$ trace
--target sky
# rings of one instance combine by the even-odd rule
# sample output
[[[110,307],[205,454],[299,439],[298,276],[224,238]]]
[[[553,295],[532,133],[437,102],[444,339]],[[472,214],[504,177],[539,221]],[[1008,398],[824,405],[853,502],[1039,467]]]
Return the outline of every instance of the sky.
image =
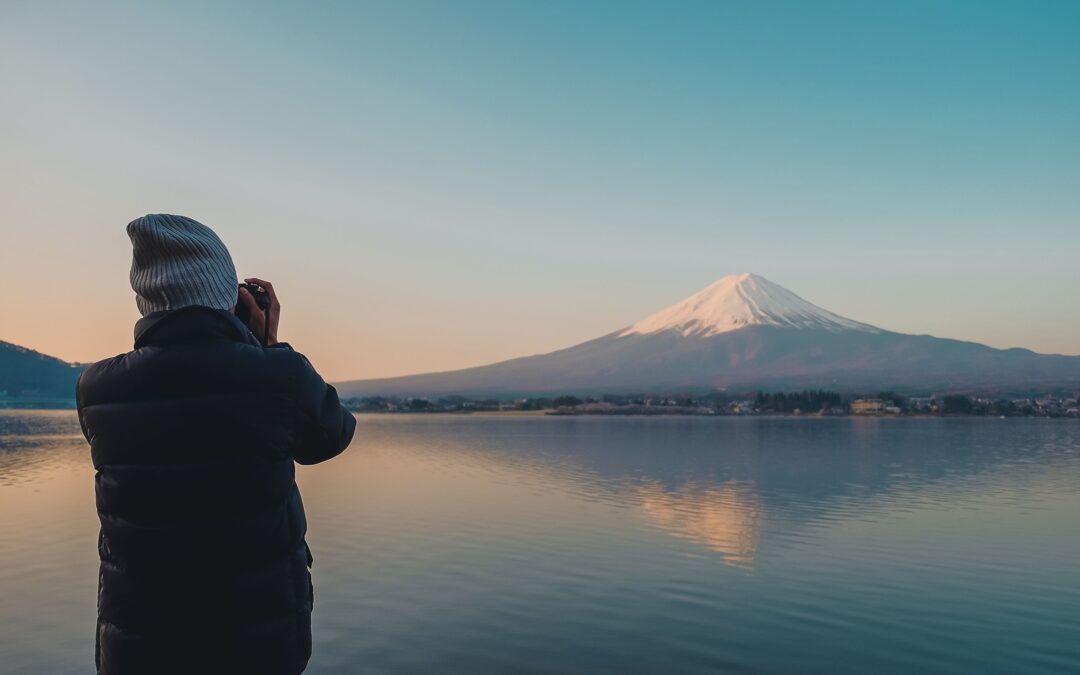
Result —
[[[332,380],[446,370],[562,348],[624,327],[730,273],[755,272],[836,313],[892,330],[1080,355],[1080,2],[546,2],[74,3],[4,0],[0,6],[0,338],[69,360],[90,361],[128,351],[138,315],[128,280],[131,252],[124,225],[147,212],[181,213],[213,227],[231,250],[240,275],[270,279],[283,299],[281,334]]]

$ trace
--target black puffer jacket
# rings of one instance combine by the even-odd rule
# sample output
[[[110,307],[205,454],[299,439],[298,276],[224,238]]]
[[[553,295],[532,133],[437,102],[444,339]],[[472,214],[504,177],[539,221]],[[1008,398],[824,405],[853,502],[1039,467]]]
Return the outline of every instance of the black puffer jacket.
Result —
[[[350,444],[356,420],[340,406],[335,389],[324,382],[304,357],[284,345],[263,349],[236,316],[199,306],[151,314],[136,323],[135,351],[93,364],[79,379],[77,394],[80,422],[92,449],[101,532],[96,660],[99,673],[260,673],[300,673],[311,654],[310,616],[312,605],[305,513],[294,478],[294,463],[311,464],[334,457]]]

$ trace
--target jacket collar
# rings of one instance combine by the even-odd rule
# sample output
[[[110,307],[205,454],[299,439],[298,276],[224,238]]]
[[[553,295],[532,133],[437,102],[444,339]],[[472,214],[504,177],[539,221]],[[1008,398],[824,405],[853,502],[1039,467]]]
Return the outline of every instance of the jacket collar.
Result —
[[[135,349],[149,345],[169,345],[214,340],[230,340],[259,346],[259,342],[247,327],[234,315],[228,311],[199,306],[190,306],[177,309],[158,311],[147,315],[135,323]]]

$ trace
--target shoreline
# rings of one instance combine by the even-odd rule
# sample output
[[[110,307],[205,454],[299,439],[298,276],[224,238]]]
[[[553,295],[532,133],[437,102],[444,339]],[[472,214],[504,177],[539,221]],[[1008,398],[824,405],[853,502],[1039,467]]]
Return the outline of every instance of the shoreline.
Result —
[[[391,411],[348,411],[354,415],[419,416],[443,415],[451,416],[525,418],[530,417],[665,417],[688,418],[791,418],[814,419],[839,419],[844,418],[863,419],[1051,419],[1080,420],[1080,415],[987,415],[956,413],[944,414],[914,413],[892,414],[887,413],[835,414],[824,415],[815,413],[801,414],[771,412],[747,414],[712,414],[696,412],[684,412],[679,410],[650,412],[623,412],[611,411],[599,412],[577,411],[543,410],[414,411],[405,410]],[[0,406],[0,413],[51,412],[75,412],[75,407],[45,407],[41,406],[9,407]]]
[[[895,420],[914,419],[924,420],[943,419],[982,419],[993,420],[1014,419],[1079,420],[1077,416],[1015,415],[1006,416],[961,414],[833,414],[827,415],[809,414],[769,413],[734,415],[673,412],[667,413],[613,413],[559,412],[550,410],[522,411],[435,411],[431,412],[417,411],[350,411],[353,415],[412,416],[512,417],[547,417],[560,418],[583,417],[685,418],[728,419],[778,418],[791,419],[891,419]]]

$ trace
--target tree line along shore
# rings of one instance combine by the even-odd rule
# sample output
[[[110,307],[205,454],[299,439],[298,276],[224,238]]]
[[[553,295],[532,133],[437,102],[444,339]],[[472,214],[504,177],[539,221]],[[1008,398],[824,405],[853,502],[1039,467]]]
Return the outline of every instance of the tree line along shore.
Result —
[[[455,396],[431,397],[403,396],[373,396],[350,398],[342,401],[348,409],[357,413],[499,413],[573,415],[673,415],[732,416],[755,415],[858,416],[915,416],[1080,417],[1079,395],[1005,396],[993,397],[952,393],[943,395],[909,396],[889,391],[860,395],[853,395],[823,390],[808,390],[793,392],[757,392],[753,394],[735,395],[720,392],[701,395],[624,395],[578,396],[568,394],[550,397],[531,397],[504,399]]]

